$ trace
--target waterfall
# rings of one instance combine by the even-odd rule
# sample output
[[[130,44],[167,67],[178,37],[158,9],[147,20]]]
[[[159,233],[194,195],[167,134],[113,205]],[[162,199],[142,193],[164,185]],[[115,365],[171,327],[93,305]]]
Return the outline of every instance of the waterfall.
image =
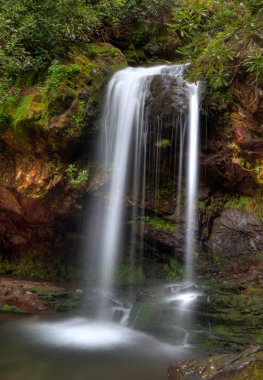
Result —
[[[185,264],[185,276],[189,281],[193,280],[193,260],[195,252],[195,239],[197,227],[196,205],[197,197],[198,173],[198,155],[199,133],[199,84],[188,84],[189,94],[189,112],[188,135],[188,148],[187,155],[188,159],[187,168],[187,210],[186,219],[187,223],[186,230]]]
[[[157,75],[168,78],[180,78],[185,96],[189,99],[188,113],[182,119],[181,115],[173,127],[177,130],[172,132],[179,142],[179,159],[174,164],[178,173],[178,182],[177,187],[179,203],[182,197],[182,178],[187,167],[186,243],[185,241],[187,280],[192,279],[193,273],[192,264],[195,241],[196,217],[195,212],[196,204],[198,157],[198,86],[194,84],[187,84],[183,78],[186,66],[181,64],[172,66],[158,66],[150,68],[127,68],[114,74],[108,85],[104,106],[101,131],[99,156],[104,158],[102,163],[104,174],[103,180],[104,186],[103,203],[99,227],[92,232],[91,240],[95,241],[94,247],[97,264],[92,266],[98,277],[97,286],[105,295],[111,295],[114,281],[114,272],[119,260],[122,249],[122,238],[124,233],[125,209],[125,203],[132,202],[132,218],[136,221],[140,205],[144,204],[146,181],[146,169],[147,163],[153,156],[157,168],[154,181],[155,189],[159,187],[159,172],[161,160],[161,150],[158,145],[162,135],[162,123],[161,118],[157,117],[157,124],[152,125],[149,119],[148,108],[151,81]],[[148,152],[149,135],[155,127],[155,140],[154,152]],[[101,302],[100,314],[105,317],[106,303]],[[132,199],[128,199],[127,188],[132,195]],[[184,163],[186,150],[188,163]],[[188,133],[188,141],[185,140]]]
[[[87,275],[95,279],[95,287],[88,288],[86,302],[82,311],[86,315],[58,321],[38,321],[26,323],[21,331],[27,335],[32,334],[32,340],[58,348],[59,358],[64,347],[70,347],[70,358],[74,349],[84,349],[84,360],[89,357],[88,352],[91,351],[90,361],[94,362],[100,373],[101,365],[97,363],[95,352],[103,351],[102,361],[108,358],[108,352],[112,351],[114,359],[112,363],[116,362],[116,353],[120,353],[118,364],[123,361],[125,352],[130,352],[129,361],[137,355],[138,362],[152,352],[150,367],[168,347],[173,356],[178,351],[168,345],[161,343],[142,332],[136,330],[141,330],[140,321],[147,321],[147,331],[169,329],[169,336],[184,347],[188,347],[188,337],[193,327],[193,303],[202,293],[192,281],[194,276],[193,263],[193,254],[195,250],[197,182],[198,182],[199,86],[187,83],[184,77],[186,65],[177,65],[148,68],[128,68],[115,73],[109,83],[105,98],[98,152],[99,159],[95,166],[92,203],[89,213],[88,234],[88,254],[90,270]],[[179,234],[185,236],[181,251],[184,251],[186,275],[183,283],[174,283],[156,288],[150,295],[143,291],[138,293],[133,305],[126,296],[123,302],[114,292],[115,270],[126,247],[125,255],[130,255],[130,266],[135,265],[137,252],[131,245],[131,240],[139,240],[143,252],[144,223],[139,223],[138,217],[143,219],[147,201],[155,215],[160,207],[158,192],[161,188],[163,174],[161,170],[169,167],[168,178],[172,177],[172,190],[174,199],[169,216],[180,225],[185,221],[185,230]],[[127,208],[134,223],[127,234]],[[92,370],[85,375],[97,379],[101,376],[92,377]],[[162,149],[164,141],[166,147],[165,154]],[[128,361],[124,360],[126,374]],[[111,368],[105,377],[111,377]],[[113,377],[123,377],[116,373]]]

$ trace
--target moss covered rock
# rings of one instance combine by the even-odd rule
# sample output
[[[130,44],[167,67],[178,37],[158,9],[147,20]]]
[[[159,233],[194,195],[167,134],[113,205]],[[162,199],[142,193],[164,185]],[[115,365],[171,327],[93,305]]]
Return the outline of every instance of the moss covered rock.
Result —
[[[1,196],[0,207],[0,273],[11,273],[24,276],[46,279],[73,278],[80,274],[76,267],[78,260],[77,248],[81,237],[80,227],[83,208],[83,198],[88,185],[90,169],[89,153],[80,160],[79,152],[81,147],[93,145],[97,142],[94,138],[98,125],[96,121],[99,111],[99,104],[105,84],[112,72],[126,65],[126,60],[120,51],[107,43],[98,43],[72,46],[65,60],[55,60],[46,71],[37,76],[33,73],[23,74],[1,102],[0,111],[0,192]]]
[[[263,376],[263,353],[261,348],[257,347],[253,347],[238,355],[220,355],[214,356],[206,360],[186,360],[171,366],[168,371],[168,377],[172,380],[188,380],[192,379],[201,380],[251,380],[260,380]]]

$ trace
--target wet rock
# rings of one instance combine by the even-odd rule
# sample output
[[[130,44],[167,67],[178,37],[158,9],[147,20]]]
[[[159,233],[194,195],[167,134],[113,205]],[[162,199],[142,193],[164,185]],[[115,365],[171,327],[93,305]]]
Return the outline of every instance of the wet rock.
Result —
[[[248,155],[254,157],[258,157],[258,158],[263,156],[263,140],[259,138],[259,134],[261,130],[260,121],[257,121],[252,114],[247,111],[243,109],[239,109],[239,112],[232,113],[231,118],[232,126],[235,140],[240,147],[246,151]],[[255,137],[253,137],[253,132],[255,135],[255,131],[257,133]]]
[[[198,198],[201,202],[201,200],[205,200],[208,199],[210,191],[211,190],[207,187],[200,187],[198,191]]]
[[[263,350],[259,347],[251,347],[241,354],[233,355],[222,355],[214,356],[206,360],[186,360],[171,366],[168,371],[168,379],[173,380],[229,380],[235,379],[236,380],[261,380],[263,377]]]
[[[170,116],[179,116],[184,114],[188,108],[188,104],[184,80],[181,78],[177,78],[167,75],[166,76],[160,75],[156,75],[152,80],[150,86],[150,95],[149,104],[147,110],[148,111],[150,120],[155,120],[157,117],[161,119]]]
[[[253,115],[257,113],[262,113],[263,92],[262,88],[256,86],[252,83],[249,83],[249,80],[242,77],[242,80],[237,80],[232,88],[233,93],[235,97],[237,100],[245,110],[249,112]]]
[[[4,312],[33,314],[39,312],[48,312],[61,311],[65,312],[74,309],[78,308],[80,304],[81,294],[77,294],[73,291],[57,286],[51,283],[33,281],[19,280],[15,281],[12,277],[4,278],[0,278],[0,311]]]
[[[242,270],[242,268],[238,267],[239,272],[227,275],[222,273],[216,276],[207,277],[205,281],[206,285],[207,303],[199,303],[197,306],[197,311],[196,315],[203,330],[206,330],[209,323],[209,333],[205,336],[199,336],[193,333],[190,338],[190,342],[201,347],[205,351],[217,353],[229,353],[237,351],[250,345],[262,345],[263,341],[262,329],[263,319],[263,306],[262,301],[263,293],[263,289],[260,277],[263,266],[261,265],[257,270],[254,268]],[[229,264],[224,271],[229,271]]]
[[[153,294],[143,290],[139,291],[138,291],[136,295],[136,301],[149,301],[154,299],[156,297]]]
[[[162,249],[166,251],[175,253],[176,257],[181,261],[183,260],[184,246],[185,234],[184,225],[181,225],[181,228],[178,227],[175,231],[167,231],[159,230],[149,225],[145,225],[144,230],[144,235],[146,239],[148,245]]]
[[[249,259],[252,252],[259,252],[263,250],[263,230],[261,221],[254,215],[234,208],[230,208],[223,211],[220,217],[216,218],[214,221],[212,232],[212,238],[209,243],[211,251],[218,257],[223,260],[226,259],[231,259],[231,265],[237,265],[238,261],[233,261],[232,258],[241,259]]]

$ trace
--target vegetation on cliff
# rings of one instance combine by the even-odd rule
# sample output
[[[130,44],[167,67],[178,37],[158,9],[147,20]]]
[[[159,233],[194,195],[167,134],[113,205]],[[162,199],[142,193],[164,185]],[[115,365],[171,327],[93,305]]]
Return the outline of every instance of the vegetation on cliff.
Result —
[[[224,87],[232,81],[239,68],[252,77],[261,85],[263,81],[262,54],[262,0],[240,2],[236,0],[227,1],[223,7],[221,1],[211,0],[146,0],[142,2],[137,0],[61,0],[54,2],[50,0],[39,2],[35,0],[15,0],[10,3],[0,0],[0,34],[1,38],[0,51],[1,58],[0,69],[2,90],[14,82],[16,77],[27,71],[38,73],[47,68],[54,59],[64,59],[73,45],[105,40],[125,49],[132,44],[138,49],[145,47],[149,41],[155,39],[160,34],[166,34],[164,39],[174,38],[177,42],[177,47],[178,58],[191,59],[194,64],[194,77],[208,79],[211,87],[216,89]]]

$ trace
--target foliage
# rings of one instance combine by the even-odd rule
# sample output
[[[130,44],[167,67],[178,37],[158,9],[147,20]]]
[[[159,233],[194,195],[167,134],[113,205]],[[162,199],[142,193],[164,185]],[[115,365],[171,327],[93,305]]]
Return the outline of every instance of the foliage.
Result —
[[[47,0],[39,2],[38,0],[13,0],[8,2],[0,0],[0,27],[1,45],[0,52],[0,72],[4,73],[8,76],[12,76],[26,70],[38,70],[46,67],[52,60],[58,56],[63,56],[70,45],[77,42],[89,42],[92,34],[98,25],[99,21],[95,12],[89,1],[81,0],[59,0],[55,2],[51,0]]]
[[[117,39],[121,40],[122,44],[126,44],[132,42],[137,45],[146,40],[150,36],[164,28],[164,23],[170,20],[171,11],[173,6],[178,1],[174,0],[144,0],[143,2],[140,0],[100,0],[97,4],[96,9],[98,12],[101,23],[101,27],[99,32],[102,38],[106,40]]]
[[[171,8],[176,0],[146,0],[142,2],[138,0],[59,0],[55,2],[51,0],[14,0],[10,1],[0,0],[0,66],[1,82],[13,81],[21,72],[30,71],[38,72],[46,68],[55,59],[66,57],[71,45],[85,43],[98,40],[105,41],[118,38],[124,39],[132,36],[135,24],[142,24],[142,29],[136,33],[143,35],[151,33],[163,25],[163,23],[171,13]]]
[[[168,262],[169,263],[164,264],[163,269],[166,279],[171,281],[174,280],[178,280],[182,278],[184,274],[184,272],[183,265],[179,263],[178,262],[176,258],[170,258]]]
[[[258,39],[262,39],[262,0],[247,1],[241,3],[236,0],[225,2],[223,7],[221,2],[216,0],[182,0],[175,6],[173,14],[173,22],[168,25],[170,29],[182,42],[182,47],[177,51],[183,59],[192,61],[192,67],[190,70],[190,77],[193,81],[200,80],[206,80],[208,84],[208,89],[217,93],[218,91],[222,94],[229,84],[232,83],[237,73],[243,72],[246,75],[251,75],[259,84],[263,84],[263,72],[262,49],[258,47],[255,51],[252,44]],[[218,100],[219,96],[212,96]]]
[[[89,172],[87,169],[79,170],[78,169],[75,164],[74,163],[69,165],[68,166],[66,170],[66,175],[67,177],[70,181],[70,183],[73,187],[76,186],[80,185],[84,183],[88,180],[89,176]]]
[[[1,312],[16,313],[22,313],[22,310],[14,306],[13,306],[6,304],[4,304],[0,306],[0,310]]]
[[[258,50],[255,50],[249,55],[245,58],[243,63],[247,70],[247,72],[251,73],[256,79],[256,80],[259,84],[263,85],[263,58],[262,51]]]
[[[259,192],[255,193],[253,197],[245,196],[233,197],[228,199],[224,206],[224,208],[234,208],[239,209],[245,211],[249,213],[254,213],[259,219],[263,220],[263,194]]]

